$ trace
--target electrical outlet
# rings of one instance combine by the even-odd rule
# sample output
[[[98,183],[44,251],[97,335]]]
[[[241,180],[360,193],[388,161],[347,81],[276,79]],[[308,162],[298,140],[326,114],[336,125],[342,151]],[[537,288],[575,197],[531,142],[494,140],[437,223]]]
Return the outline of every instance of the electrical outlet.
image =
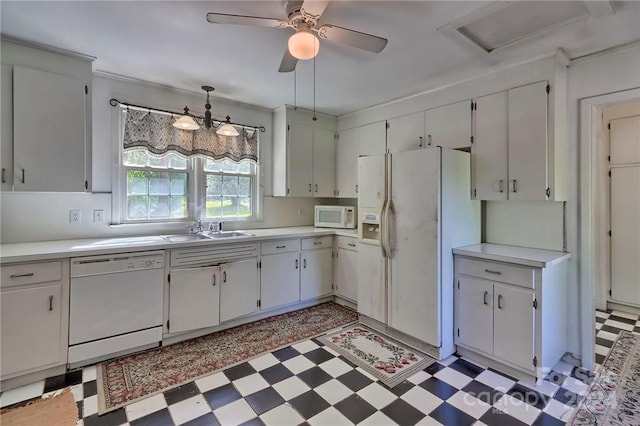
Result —
[[[69,213],[69,220],[71,224],[77,224],[81,223],[81,211],[79,210],[70,210]]]
[[[102,223],[104,220],[104,210],[100,209],[99,210],[95,210],[93,211],[94,215],[94,223]]]

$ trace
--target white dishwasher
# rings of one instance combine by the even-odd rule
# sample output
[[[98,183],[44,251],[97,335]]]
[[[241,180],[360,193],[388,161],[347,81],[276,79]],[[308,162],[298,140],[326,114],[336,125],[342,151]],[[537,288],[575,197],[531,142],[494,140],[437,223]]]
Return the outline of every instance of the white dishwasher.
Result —
[[[164,251],[145,252],[75,258],[71,260],[69,343],[69,363],[73,367],[81,365],[86,361],[95,361],[155,346],[162,340],[163,298]]]

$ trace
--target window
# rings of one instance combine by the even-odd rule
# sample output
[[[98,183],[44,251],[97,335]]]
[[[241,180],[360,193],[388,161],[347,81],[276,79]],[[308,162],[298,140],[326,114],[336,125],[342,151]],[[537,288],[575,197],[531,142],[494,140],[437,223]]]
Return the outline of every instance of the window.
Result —
[[[236,163],[226,159],[217,161],[206,159],[204,163],[206,206],[205,216],[207,219],[214,218],[245,218],[253,215],[255,173],[255,165],[247,160]]]

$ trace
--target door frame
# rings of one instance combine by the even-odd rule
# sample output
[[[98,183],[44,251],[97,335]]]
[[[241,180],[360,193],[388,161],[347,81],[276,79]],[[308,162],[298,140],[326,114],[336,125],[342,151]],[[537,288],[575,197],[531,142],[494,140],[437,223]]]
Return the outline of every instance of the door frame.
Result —
[[[582,361],[583,367],[592,370],[594,366],[595,354],[595,318],[594,313],[597,299],[594,277],[599,277],[604,265],[596,255],[600,246],[603,232],[598,225],[598,207],[600,199],[598,189],[598,183],[599,159],[597,155],[598,132],[602,127],[602,109],[612,105],[640,99],[640,88],[628,90],[580,99],[580,140],[579,145],[580,159],[580,190],[579,194],[580,200],[579,206],[580,210],[580,249],[579,272],[581,289],[580,294],[580,334]]]

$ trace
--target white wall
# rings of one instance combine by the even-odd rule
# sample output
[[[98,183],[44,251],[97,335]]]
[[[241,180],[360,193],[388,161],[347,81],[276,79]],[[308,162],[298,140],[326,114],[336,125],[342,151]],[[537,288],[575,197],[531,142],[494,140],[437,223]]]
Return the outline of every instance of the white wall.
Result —
[[[92,166],[93,193],[24,193],[1,192],[0,197],[0,239],[1,243],[36,241],[117,235],[152,234],[184,231],[183,226],[134,225],[110,226],[112,215],[112,197],[113,144],[117,142],[112,133],[112,116],[114,109],[108,102],[112,98],[140,105],[179,111],[187,104],[194,113],[201,114],[204,109],[205,94],[192,93],[134,80],[94,75],[92,84],[93,98]],[[272,114],[269,109],[217,99],[212,100],[212,110],[214,117],[221,118],[229,114],[234,122],[266,127],[266,131],[260,134],[260,181],[263,195],[263,220],[252,222],[226,223],[228,229],[241,228],[246,229],[253,228],[309,225],[313,224],[313,205],[331,202],[323,199],[303,198],[271,198],[272,167]],[[73,225],[68,222],[70,209],[81,209],[82,223]],[[93,223],[93,213],[95,209],[105,210],[104,223]]]

